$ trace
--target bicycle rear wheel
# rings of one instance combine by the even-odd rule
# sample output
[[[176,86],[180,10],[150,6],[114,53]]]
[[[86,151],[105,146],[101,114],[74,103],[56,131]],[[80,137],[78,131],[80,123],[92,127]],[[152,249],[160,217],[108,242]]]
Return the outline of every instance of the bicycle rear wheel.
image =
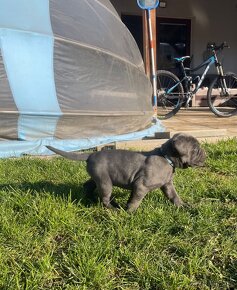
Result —
[[[221,76],[217,76],[213,81],[210,86],[208,90],[207,97],[208,104],[212,112],[218,116],[219,117],[229,117],[237,114],[237,76],[233,73],[226,73],[223,77]],[[225,85],[226,83],[227,90],[225,89]]]
[[[158,70],[157,73],[157,106],[158,104],[157,113],[157,117],[160,119],[167,119],[173,116],[178,112],[181,107],[183,101],[184,95],[184,90],[182,85],[178,77],[172,73],[168,71],[162,70]]]

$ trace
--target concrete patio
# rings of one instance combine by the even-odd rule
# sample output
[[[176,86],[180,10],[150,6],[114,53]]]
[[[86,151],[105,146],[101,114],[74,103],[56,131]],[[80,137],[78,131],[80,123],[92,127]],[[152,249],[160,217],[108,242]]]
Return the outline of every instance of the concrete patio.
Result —
[[[198,107],[185,109],[180,110],[177,115],[167,120],[163,120],[162,123],[165,128],[165,132],[161,133],[158,133],[152,138],[137,141],[121,142],[116,143],[115,146],[117,148],[138,148],[141,150],[150,150],[156,147],[165,142],[168,138],[172,137],[175,133],[180,132],[185,132],[194,136],[198,138],[202,142],[216,142],[220,140],[237,137],[237,116],[232,117],[228,118],[220,118],[214,115],[208,108],[204,107]]]

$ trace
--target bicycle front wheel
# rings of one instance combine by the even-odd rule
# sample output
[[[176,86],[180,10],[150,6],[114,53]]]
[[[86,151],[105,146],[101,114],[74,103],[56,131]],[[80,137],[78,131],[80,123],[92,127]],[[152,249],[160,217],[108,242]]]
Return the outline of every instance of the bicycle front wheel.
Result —
[[[208,90],[207,97],[208,104],[212,112],[218,116],[219,117],[229,117],[237,114],[237,76],[233,73],[227,73],[223,76],[217,76],[213,81],[210,86]]]
[[[160,119],[167,119],[173,116],[178,112],[181,107],[183,101],[184,95],[184,90],[182,85],[178,77],[172,73],[168,71],[162,70],[158,70],[157,73],[157,107],[158,105],[157,112],[157,117]]]

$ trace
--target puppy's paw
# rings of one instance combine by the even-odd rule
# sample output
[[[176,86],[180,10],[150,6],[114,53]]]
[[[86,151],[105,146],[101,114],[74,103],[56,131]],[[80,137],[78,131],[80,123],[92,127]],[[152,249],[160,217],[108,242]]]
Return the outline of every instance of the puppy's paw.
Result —
[[[184,209],[191,209],[192,207],[192,205],[188,203],[184,202],[186,203],[182,202],[182,205],[180,207]]]
[[[173,201],[174,205],[178,207],[182,207],[186,204],[178,197],[176,197]]]
[[[139,207],[133,204],[128,204],[126,207],[126,212],[130,214],[135,212],[137,209]]]
[[[187,210],[192,208],[192,205],[186,202],[183,202],[180,198],[179,202],[173,204],[176,204],[174,205],[181,209],[186,209]]]

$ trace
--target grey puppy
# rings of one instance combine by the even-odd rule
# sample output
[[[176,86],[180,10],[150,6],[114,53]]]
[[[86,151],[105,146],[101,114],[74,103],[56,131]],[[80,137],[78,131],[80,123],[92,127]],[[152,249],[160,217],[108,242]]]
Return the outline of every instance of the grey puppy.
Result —
[[[182,133],[177,133],[170,139],[160,147],[148,152],[136,152],[125,150],[106,150],[93,153],[92,154],[69,152],[62,151],[50,146],[47,146],[48,149],[69,159],[81,161],[87,161],[87,170],[91,178],[84,185],[87,194],[92,194],[97,187],[100,194],[101,199],[104,205],[108,208],[113,208],[118,206],[115,201],[111,197],[112,185],[131,190],[131,194],[127,204],[127,211],[132,212],[136,210],[147,193],[153,189],[160,188],[167,198],[177,206],[181,206],[183,203],[176,191],[173,184],[173,175],[176,168],[186,168],[196,166],[203,166],[206,156],[197,139],[192,136]]]

